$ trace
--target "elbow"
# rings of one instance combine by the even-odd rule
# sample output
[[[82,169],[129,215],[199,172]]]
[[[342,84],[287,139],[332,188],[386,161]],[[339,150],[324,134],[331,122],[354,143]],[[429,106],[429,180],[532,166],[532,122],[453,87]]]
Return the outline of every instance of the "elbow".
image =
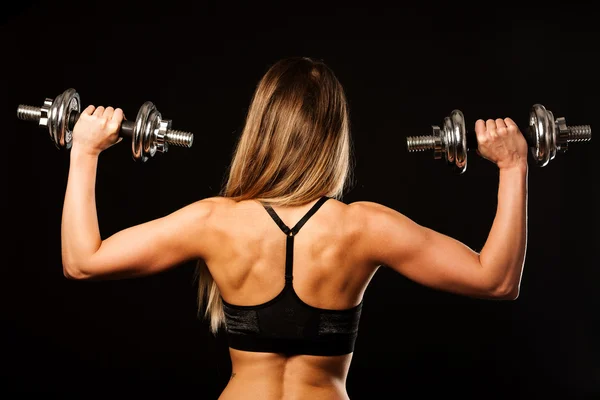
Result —
[[[492,276],[488,275],[486,280],[487,292],[488,297],[492,299],[503,300],[517,300],[519,296],[520,292],[521,275],[515,276],[515,274],[511,272],[512,268],[508,267],[505,269],[509,272],[499,276],[498,275]]]
[[[511,300],[513,301],[518,299],[520,292],[520,284],[507,284],[505,285],[495,287],[491,290],[490,297],[494,299],[501,300]]]
[[[63,274],[66,279],[73,280],[83,280],[91,278],[89,274],[85,273],[83,269],[71,263],[63,262]]]

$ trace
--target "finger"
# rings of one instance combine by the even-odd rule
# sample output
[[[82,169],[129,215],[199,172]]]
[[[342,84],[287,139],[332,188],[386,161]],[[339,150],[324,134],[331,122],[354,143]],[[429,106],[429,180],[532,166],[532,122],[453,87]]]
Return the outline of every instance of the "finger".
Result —
[[[512,126],[517,127],[516,123],[510,118],[508,118],[508,117],[504,119],[504,121],[507,126],[508,128],[508,126]]]
[[[94,116],[102,116],[104,112],[105,108],[102,106],[98,106],[94,112],[93,113]]]
[[[479,156],[481,156],[479,149],[479,148],[482,144],[484,147],[488,139],[487,137],[486,124],[484,120],[482,119],[478,119],[475,124],[475,131],[477,140],[477,144],[476,151]]]
[[[503,119],[499,118],[495,120],[496,128],[497,135],[503,137],[508,133],[508,131]]]
[[[89,106],[85,108],[81,114],[83,114],[92,115],[92,114],[95,110],[95,106],[91,105],[89,105]]]
[[[105,112],[104,110],[103,117],[104,117],[108,120],[112,119],[113,114],[115,110],[113,109],[115,108],[108,106],[110,107],[106,107]]]
[[[117,107],[114,111],[114,112],[112,115],[112,120],[117,122],[120,123],[125,119],[124,116],[122,109],[118,108]]]
[[[486,128],[486,124],[484,120],[480,119],[478,119],[475,124],[475,131],[477,136],[482,136],[485,134]]]
[[[496,128],[506,128],[506,125],[503,119],[499,118],[495,120]]]
[[[511,119],[509,118],[505,118],[504,121],[507,126],[507,130],[506,128],[508,134],[516,134],[521,132],[515,122]]]
[[[494,120],[492,119],[488,119],[486,122],[486,129],[489,135],[494,136],[496,136],[496,125]]]

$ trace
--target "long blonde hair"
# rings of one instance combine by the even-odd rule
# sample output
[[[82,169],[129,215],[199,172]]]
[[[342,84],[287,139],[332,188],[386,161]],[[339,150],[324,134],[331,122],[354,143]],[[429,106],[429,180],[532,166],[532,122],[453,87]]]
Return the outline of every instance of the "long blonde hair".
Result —
[[[339,199],[348,187],[353,164],[347,100],[342,86],[331,69],[322,62],[305,57],[294,57],[281,60],[270,67],[258,84],[251,102],[243,129],[233,156],[227,179],[220,195],[238,201],[251,199],[277,206],[297,206],[306,204],[324,195]],[[211,331],[215,334],[223,323],[224,317],[220,292],[205,263],[199,260],[197,267],[199,313],[206,306],[204,317],[210,320]]]

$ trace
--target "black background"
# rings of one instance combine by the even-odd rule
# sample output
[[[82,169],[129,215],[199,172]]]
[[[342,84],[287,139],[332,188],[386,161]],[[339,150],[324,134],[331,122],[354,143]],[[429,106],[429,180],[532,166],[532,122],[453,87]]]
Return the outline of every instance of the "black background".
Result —
[[[495,213],[498,176],[496,166],[473,155],[466,173],[458,177],[429,153],[406,153],[405,136],[427,133],[455,108],[463,110],[470,130],[478,118],[512,117],[522,128],[527,124],[530,106],[539,102],[569,123],[598,126],[598,62],[600,38],[593,2],[536,2],[520,4],[403,2],[393,8],[372,2],[360,7],[343,2],[85,2],[81,1],[2,3],[0,35],[2,73],[3,199],[4,219],[3,298],[2,394],[50,394],[80,398],[160,395],[176,398],[216,399],[229,379],[230,367],[225,338],[209,334],[207,322],[197,318],[193,263],[149,278],[108,282],[70,282],[62,276],[60,253],[60,218],[69,162],[68,153],[56,149],[43,129],[16,119],[17,104],[37,105],[71,87],[78,91],[84,104],[121,106],[130,120],[144,101],[151,100],[174,127],[196,133],[192,149],[175,148],[144,163],[133,162],[129,145],[122,143],[101,154],[97,182],[97,207],[103,238],[129,226],[160,217],[196,200],[218,194],[255,85],[268,67],[282,57],[301,55],[322,59],[336,72],[349,98],[356,163],[354,185],[343,201],[371,200],[393,207],[418,222],[456,238],[478,251],[483,246]],[[480,301],[424,288],[385,268],[378,271],[366,293],[361,328],[347,384],[351,399],[435,397],[445,395],[468,399],[600,398],[598,270],[596,224],[597,190],[592,143],[575,144],[543,168],[532,166],[529,175],[529,242],[520,298],[515,302]]]

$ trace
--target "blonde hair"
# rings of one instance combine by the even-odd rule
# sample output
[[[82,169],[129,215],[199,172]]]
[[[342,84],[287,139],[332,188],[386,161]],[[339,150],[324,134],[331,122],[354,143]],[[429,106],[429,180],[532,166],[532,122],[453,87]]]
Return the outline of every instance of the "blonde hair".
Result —
[[[270,67],[257,86],[248,111],[244,127],[238,142],[221,195],[239,201],[252,199],[278,206],[297,206],[306,204],[324,195],[335,198],[341,198],[350,181],[352,166],[348,103],[343,88],[331,69],[322,62],[305,57],[294,57],[281,60]],[[206,306],[204,315],[210,322],[211,330],[215,335],[225,319],[219,290],[204,262],[199,260],[197,268],[199,313]]]

